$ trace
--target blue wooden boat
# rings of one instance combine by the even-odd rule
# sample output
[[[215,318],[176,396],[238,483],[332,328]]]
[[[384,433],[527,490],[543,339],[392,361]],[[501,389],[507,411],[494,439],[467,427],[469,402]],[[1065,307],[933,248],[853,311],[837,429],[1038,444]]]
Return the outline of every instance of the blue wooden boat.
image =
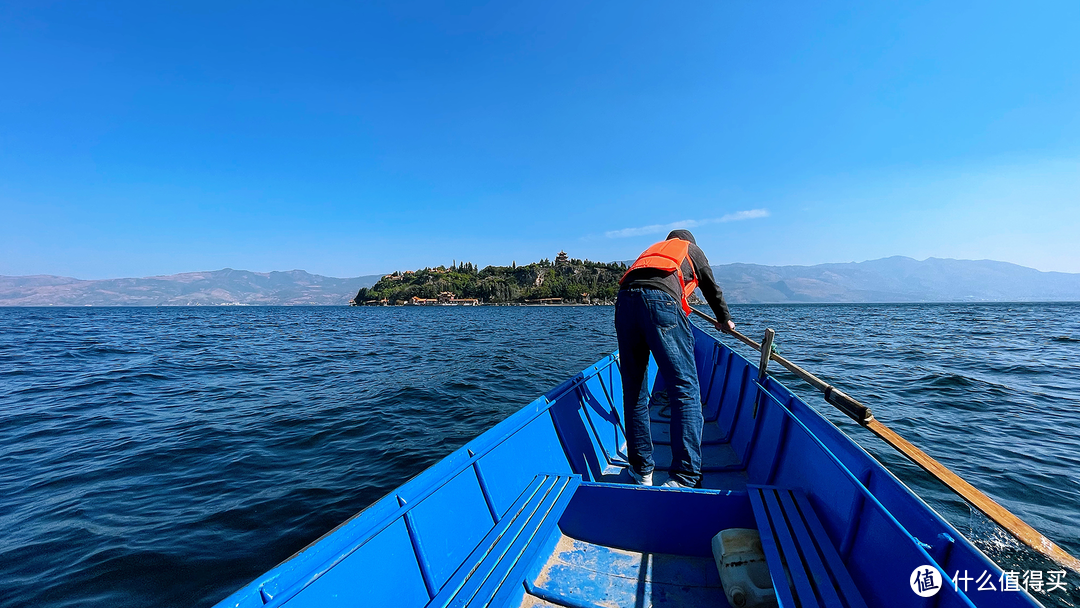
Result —
[[[731,528],[758,529],[779,606],[880,607],[1039,606],[1025,591],[1002,591],[1002,570],[840,430],[771,376],[758,377],[757,366],[695,327],[697,360],[705,418],[702,490],[631,486],[626,466],[617,353],[607,357],[558,386],[218,604],[239,607],[391,606],[409,608],[461,606],[567,607],[728,606],[709,542],[719,531]],[[658,472],[670,461],[668,420],[654,407],[653,428]],[[912,589],[912,575],[930,565],[944,576],[936,593],[924,598]],[[995,590],[978,591],[974,578],[992,580]],[[956,573],[974,580],[953,582]]]

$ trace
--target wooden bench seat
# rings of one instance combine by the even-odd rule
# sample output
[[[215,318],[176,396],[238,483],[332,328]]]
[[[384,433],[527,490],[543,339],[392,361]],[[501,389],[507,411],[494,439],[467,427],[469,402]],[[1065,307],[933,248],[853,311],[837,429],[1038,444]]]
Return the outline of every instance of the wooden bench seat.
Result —
[[[542,474],[536,476],[515,503],[511,506],[431,601],[426,605],[431,608],[501,605],[504,596],[520,589],[524,579],[524,573],[538,550],[555,526],[581,481],[579,475],[552,475]],[[519,589],[509,589],[516,584]]]
[[[747,486],[763,547],[780,608],[812,607],[841,608],[866,608],[865,602],[806,496],[801,491],[769,486]]]

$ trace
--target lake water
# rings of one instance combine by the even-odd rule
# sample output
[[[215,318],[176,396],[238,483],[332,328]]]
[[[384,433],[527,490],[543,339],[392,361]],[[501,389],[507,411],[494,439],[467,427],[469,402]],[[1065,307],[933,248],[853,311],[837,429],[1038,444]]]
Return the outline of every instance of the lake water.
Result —
[[[0,606],[184,606],[213,604],[539,395],[616,348],[611,307],[521,308],[116,308],[0,309]],[[1076,555],[1080,555],[1080,305],[1074,304],[733,306],[739,329],[758,339],[766,326],[776,329],[780,352],[870,405],[878,418]],[[999,563],[1016,571],[1058,569],[1019,546],[938,483],[822,401],[818,394],[787,374],[777,376],[848,433]],[[1035,595],[1048,606],[1080,606],[1077,576],[1069,576],[1069,590]]]

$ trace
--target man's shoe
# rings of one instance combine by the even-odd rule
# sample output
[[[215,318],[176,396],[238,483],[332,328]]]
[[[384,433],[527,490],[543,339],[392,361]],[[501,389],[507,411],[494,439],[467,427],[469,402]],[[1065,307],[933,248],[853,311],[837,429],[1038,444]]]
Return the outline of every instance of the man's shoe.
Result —
[[[640,475],[631,467],[626,468],[636,485],[651,486],[653,485],[652,478],[652,472],[642,475]]]
[[[694,486],[685,485],[677,480],[672,478],[663,483],[661,487],[666,488],[671,488],[690,489]]]

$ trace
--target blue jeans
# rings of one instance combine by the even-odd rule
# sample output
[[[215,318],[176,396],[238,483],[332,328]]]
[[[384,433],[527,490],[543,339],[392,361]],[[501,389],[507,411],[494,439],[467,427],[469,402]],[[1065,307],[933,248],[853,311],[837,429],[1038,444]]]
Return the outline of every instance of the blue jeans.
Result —
[[[615,322],[619,348],[628,454],[630,465],[640,474],[651,473],[654,467],[649,406],[649,394],[645,381],[650,351],[655,360],[667,391],[671,406],[671,448],[672,452],[671,477],[684,485],[696,486],[701,478],[701,438],[703,423],[699,384],[694,356],[694,338],[690,322],[675,299],[663,290],[644,288],[621,289],[616,303]]]

